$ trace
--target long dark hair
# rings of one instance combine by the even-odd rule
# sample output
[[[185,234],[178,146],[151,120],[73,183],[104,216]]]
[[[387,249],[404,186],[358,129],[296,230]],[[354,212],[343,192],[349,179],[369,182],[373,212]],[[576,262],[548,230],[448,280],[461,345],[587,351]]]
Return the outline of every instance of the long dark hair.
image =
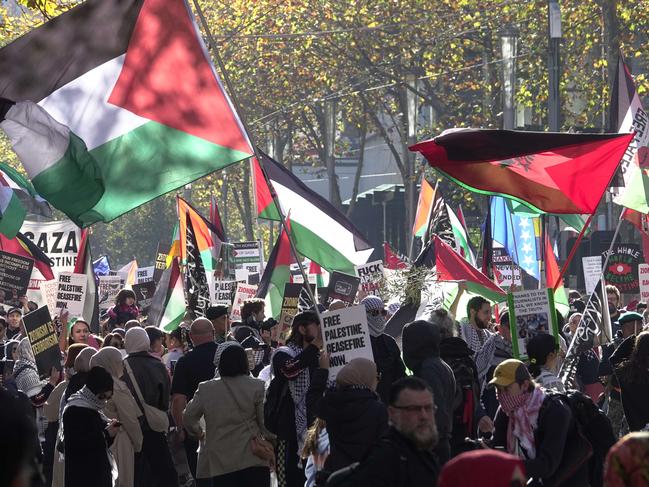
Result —
[[[537,378],[541,373],[541,367],[546,364],[548,356],[553,352],[557,351],[558,347],[554,336],[546,333],[542,333],[535,336],[526,345],[529,362],[528,369],[532,377]]]
[[[642,332],[636,337],[633,351],[628,362],[628,370],[629,378],[632,382],[639,383],[645,383],[649,382],[649,332]]]
[[[118,306],[122,306],[120,305],[125,304],[127,298],[131,298],[135,300],[136,304],[137,303],[137,299],[135,294],[134,291],[127,289],[121,289],[118,293],[115,298],[115,304]]]

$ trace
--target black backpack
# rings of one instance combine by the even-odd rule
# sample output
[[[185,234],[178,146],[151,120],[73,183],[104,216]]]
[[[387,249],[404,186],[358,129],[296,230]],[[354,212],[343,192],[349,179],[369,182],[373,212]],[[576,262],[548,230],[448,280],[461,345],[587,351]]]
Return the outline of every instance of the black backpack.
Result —
[[[594,403],[590,397],[577,390],[568,390],[565,394],[550,390],[545,393],[551,396],[560,398],[571,410],[577,426],[582,434],[592,446],[593,454],[589,461],[589,478],[591,487],[601,487],[603,483],[603,467],[608,450],[615,444],[617,440],[610,421],[603,411]]]
[[[288,381],[284,378],[275,376],[271,381],[265,395],[264,404],[264,421],[266,429],[277,436],[279,429],[279,423],[282,412],[282,408],[286,401],[286,399],[289,394],[289,388]]]
[[[444,360],[449,366],[452,369],[456,384],[456,395],[454,405],[453,416],[452,443],[459,444],[463,443],[466,437],[475,438],[477,426],[474,413],[477,405],[480,399],[478,379],[474,363],[470,357],[458,357],[456,358],[445,358]]]

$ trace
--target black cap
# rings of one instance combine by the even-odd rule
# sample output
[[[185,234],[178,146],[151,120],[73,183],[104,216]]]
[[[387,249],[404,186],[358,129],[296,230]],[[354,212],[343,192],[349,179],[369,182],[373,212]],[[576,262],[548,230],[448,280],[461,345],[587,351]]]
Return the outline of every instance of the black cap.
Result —
[[[13,307],[9,309],[7,313],[7,316],[12,313],[17,312],[22,316],[23,312],[21,308],[17,307]]]
[[[222,305],[212,306],[208,308],[205,313],[205,317],[210,320],[218,319],[220,317],[228,314],[228,306]]]

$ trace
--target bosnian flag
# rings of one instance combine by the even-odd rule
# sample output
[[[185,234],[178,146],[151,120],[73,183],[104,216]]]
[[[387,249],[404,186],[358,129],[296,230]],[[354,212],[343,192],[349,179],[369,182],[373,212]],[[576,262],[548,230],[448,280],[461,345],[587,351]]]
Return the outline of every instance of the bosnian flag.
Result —
[[[297,252],[315,262],[329,272],[338,271],[353,275],[355,271],[354,266],[365,264],[374,250],[371,246],[349,220],[326,200],[311,190],[288,170],[262,152],[261,161],[254,160],[254,176],[258,217],[271,220],[280,220],[280,215],[274,203],[271,191],[275,190],[284,215],[291,214],[291,233]],[[272,184],[272,189],[266,183],[264,172]]]
[[[0,49],[0,97],[17,103],[7,109],[0,106],[0,113],[7,112],[0,127],[5,131],[39,194],[80,226],[87,226],[98,221],[108,222],[142,204],[235,162],[245,159],[253,153],[241,123],[213,67],[188,5],[182,0],[88,0]]]
[[[640,99],[635,87],[634,81],[621,53],[620,53],[617,72],[612,92],[611,111],[611,125],[621,133],[634,132],[634,137],[623,156],[618,170],[622,175],[623,187],[615,187],[613,201],[618,204],[642,213],[649,213],[649,116],[644,110]]]

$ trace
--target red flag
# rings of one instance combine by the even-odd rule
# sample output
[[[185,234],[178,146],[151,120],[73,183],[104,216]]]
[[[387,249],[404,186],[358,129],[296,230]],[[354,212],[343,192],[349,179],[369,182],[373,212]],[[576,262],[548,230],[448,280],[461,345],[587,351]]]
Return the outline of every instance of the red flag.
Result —
[[[408,267],[407,263],[398,257],[387,242],[384,242],[383,246],[384,248],[384,268],[394,270],[400,269],[404,269]]]
[[[447,131],[436,138],[410,146],[410,150],[419,152],[428,160],[429,164],[460,185],[472,191],[487,194],[499,195],[525,203],[540,211],[550,213],[588,214],[594,213],[604,192],[608,186],[629,144],[633,138],[633,134],[562,134],[556,133],[466,129]]]
[[[623,218],[633,224],[640,233],[642,238],[643,252],[646,262],[649,258],[649,215],[641,213],[631,209],[627,208],[623,211],[622,218]]]

